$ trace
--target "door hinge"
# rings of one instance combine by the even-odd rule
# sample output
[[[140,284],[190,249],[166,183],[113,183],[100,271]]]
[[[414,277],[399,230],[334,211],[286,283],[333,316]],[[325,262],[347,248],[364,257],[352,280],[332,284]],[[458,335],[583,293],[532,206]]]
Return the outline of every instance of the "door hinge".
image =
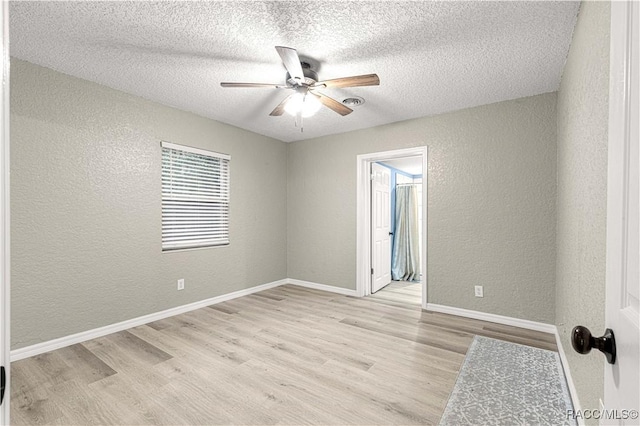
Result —
[[[371,268],[371,275],[374,275],[374,270],[375,269]]]
[[[372,173],[370,176],[370,180],[373,181],[375,178],[375,174]]]
[[[5,390],[6,379],[5,368],[6,367],[2,366],[0,368],[0,406],[3,402]]]

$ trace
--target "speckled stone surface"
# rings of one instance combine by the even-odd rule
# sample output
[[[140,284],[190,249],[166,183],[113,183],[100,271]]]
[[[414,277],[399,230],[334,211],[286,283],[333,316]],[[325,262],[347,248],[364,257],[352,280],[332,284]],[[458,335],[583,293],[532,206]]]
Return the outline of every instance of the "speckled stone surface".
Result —
[[[15,57],[281,140],[292,141],[338,133],[485,104],[555,91],[559,84],[580,2],[384,1],[229,1],[117,1],[21,2],[10,3],[11,53]],[[267,114],[289,93],[270,89],[224,89],[218,84],[223,81],[281,83],[286,73],[274,48],[277,44],[296,48],[303,57],[316,64],[321,80],[376,72],[381,78],[381,86],[326,90],[326,94],[340,100],[350,96],[362,96],[367,102],[345,118],[325,108],[306,123],[302,134],[290,116],[271,117]]]
[[[575,421],[567,419],[567,410],[573,410],[564,375],[557,352],[550,351],[479,336],[476,336],[472,342],[440,423],[441,426],[456,425],[575,425]]]

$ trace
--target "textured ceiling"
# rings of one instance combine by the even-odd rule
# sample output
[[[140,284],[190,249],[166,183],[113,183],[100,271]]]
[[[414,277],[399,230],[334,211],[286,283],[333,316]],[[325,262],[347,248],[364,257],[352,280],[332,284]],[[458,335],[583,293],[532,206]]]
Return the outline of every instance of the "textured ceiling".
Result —
[[[478,105],[554,91],[558,88],[579,6],[578,2],[330,2],[322,1],[272,2],[92,2],[12,2],[10,6],[10,46],[12,56],[284,141],[293,141],[359,129]],[[293,47],[316,66],[321,80],[377,72],[381,86],[323,90],[325,94],[340,100],[350,96],[362,96],[366,102],[345,118],[326,108],[304,122],[304,134],[294,126],[293,116],[271,117],[267,114],[290,92],[276,89],[220,88],[221,81],[282,83],[285,72],[274,45]]]

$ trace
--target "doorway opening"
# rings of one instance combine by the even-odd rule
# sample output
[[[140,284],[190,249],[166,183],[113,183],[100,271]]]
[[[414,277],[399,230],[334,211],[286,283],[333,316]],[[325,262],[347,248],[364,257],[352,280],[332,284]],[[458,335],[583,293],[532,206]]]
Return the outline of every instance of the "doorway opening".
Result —
[[[427,294],[427,175],[427,146],[413,148],[358,155],[357,252],[357,291],[359,296],[370,296],[395,302],[420,305],[426,310]]]

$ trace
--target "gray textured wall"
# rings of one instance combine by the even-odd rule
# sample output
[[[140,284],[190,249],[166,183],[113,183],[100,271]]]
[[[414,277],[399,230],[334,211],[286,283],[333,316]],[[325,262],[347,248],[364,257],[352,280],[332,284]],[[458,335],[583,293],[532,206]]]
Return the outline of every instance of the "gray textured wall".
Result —
[[[428,302],[550,323],[554,322],[556,193],[556,93],[504,102],[332,136],[291,143],[288,152],[288,277],[352,289],[356,287],[356,155],[422,145],[429,145],[428,184]],[[484,298],[474,298],[474,285],[484,285]]]
[[[286,273],[286,144],[230,126],[148,101],[18,60],[11,60],[11,131],[12,345],[13,349],[284,278]],[[162,254],[161,249],[161,140],[198,147],[231,154],[230,246]],[[185,277],[187,287],[178,293],[175,281]]]
[[[558,156],[557,246],[556,323],[569,363],[572,377],[579,395],[580,402],[583,409],[599,409],[598,400],[603,394],[603,358],[597,355],[581,356],[572,350],[569,338],[572,327],[579,324],[585,325],[599,336],[604,330],[606,235],[607,165],[608,124],[610,4],[606,2],[582,2],[558,96],[557,112]]]

